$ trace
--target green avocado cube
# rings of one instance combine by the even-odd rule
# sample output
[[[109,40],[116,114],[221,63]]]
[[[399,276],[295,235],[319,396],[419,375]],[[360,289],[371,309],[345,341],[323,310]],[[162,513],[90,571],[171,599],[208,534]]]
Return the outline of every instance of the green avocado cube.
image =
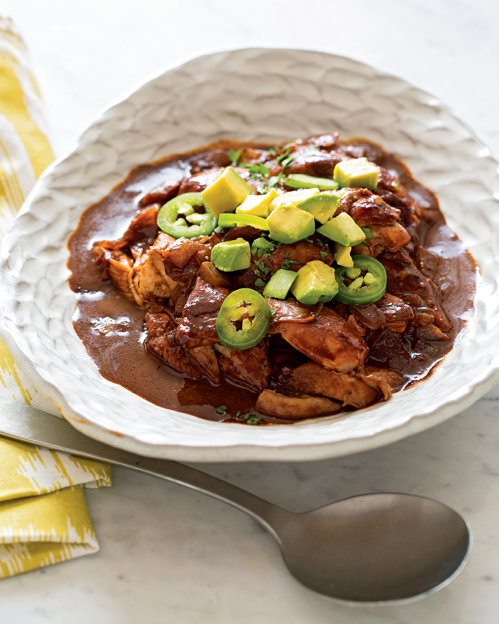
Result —
[[[312,189],[301,189],[297,191],[293,191],[284,193],[279,195],[272,200],[270,204],[270,212],[279,207],[279,206],[296,204],[302,201],[319,193],[319,188],[314,188]]]
[[[338,183],[330,179],[311,176],[304,174],[290,174],[285,181],[286,185],[293,188],[317,188],[320,190],[334,190],[338,188]]]
[[[336,164],[333,175],[334,180],[338,182],[340,188],[349,187],[353,187],[366,188],[372,190],[376,188],[378,180],[379,169],[375,164],[370,162],[365,157],[354,159],[346,160]]]
[[[294,271],[283,269],[279,269],[271,278],[267,284],[262,295],[276,299],[285,299],[292,285],[296,279],[298,274]]]
[[[295,205],[286,205],[276,208],[267,219],[267,223],[269,227],[269,232],[270,238],[284,244],[293,243],[311,236],[315,231],[315,221],[313,216],[309,213],[296,207]]]
[[[338,243],[334,243],[334,255],[336,263],[341,266],[349,268],[353,268],[354,264],[353,260],[351,256],[351,246],[344,246]]]
[[[341,214],[333,218],[320,227],[317,231],[332,240],[344,246],[354,246],[364,241],[366,237],[365,233],[362,230],[347,213],[341,213]]]
[[[230,272],[249,268],[251,261],[251,255],[250,246],[248,242],[242,238],[219,243],[212,248],[210,260],[220,271]]]
[[[228,167],[223,172],[216,180],[201,193],[203,200],[208,208],[217,218],[221,213],[228,212],[233,212],[245,199],[249,195],[253,193],[253,189],[232,167]]]
[[[340,203],[341,195],[333,192],[323,192],[297,203],[297,207],[310,213],[318,221],[323,224],[333,217]]]
[[[298,301],[306,305],[313,305],[321,301],[325,303],[332,300],[338,291],[338,284],[335,278],[335,269],[320,261],[310,261],[298,271],[298,276],[291,287],[291,292]]]
[[[278,196],[276,189],[272,189],[264,195],[248,195],[243,202],[243,203],[236,208],[236,214],[242,214],[258,216],[263,218],[267,218],[269,213],[269,207],[272,200]]]

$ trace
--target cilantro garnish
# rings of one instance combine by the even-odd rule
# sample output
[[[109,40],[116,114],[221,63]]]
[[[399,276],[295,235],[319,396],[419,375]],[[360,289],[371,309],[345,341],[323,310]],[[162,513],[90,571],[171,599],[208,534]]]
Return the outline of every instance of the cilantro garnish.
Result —
[[[255,264],[258,268],[261,271],[266,275],[270,274],[270,270],[263,262],[255,260]]]
[[[295,157],[291,156],[281,161],[281,165],[284,169],[292,165],[295,160]]]
[[[221,405],[216,408],[216,412],[223,415],[226,414],[225,406]]]
[[[269,180],[269,188],[273,188],[278,185],[284,175],[284,172],[282,172],[277,175],[279,176],[272,176]]]
[[[321,250],[320,253],[321,259],[324,260],[329,256],[329,253],[326,251]]]
[[[393,188],[398,191],[399,190],[399,186],[397,182],[393,182],[392,185]]]
[[[271,252],[273,252],[276,246],[276,244],[262,237],[261,237],[254,240],[251,246],[251,253],[254,255],[258,255],[258,258],[261,258],[262,256],[269,257]]]
[[[231,147],[229,150],[229,157],[233,165],[237,165],[238,162],[242,152],[242,150],[238,151],[234,150]]]
[[[254,269],[254,273],[257,277],[261,277],[261,273],[258,269]]]
[[[277,162],[282,163],[283,160],[287,158],[291,150],[288,148],[285,153],[282,154],[276,158]]]
[[[247,424],[249,424],[254,425],[259,424],[262,422],[261,419],[253,415],[247,415],[249,416],[247,420],[246,419]]]
[[[255,287],[258,288],[264,288],[266,284],[265,283],[262,279],[258,278],[255,282]]]
[[[361,228],[364,233],[366,236],[366,240],[370,240],[374,236],[371,229],[366,227],[362,228]]]
[[[269,169],[263,163],[255,164],[246,164],[242,163],[241,166],[245,168],[247,168],[251,175],[257,175],[267,176],[269,172]]]
[[[276,150],[274,147],[270,147],[268,150],[269,155],[271,155],[271,156],[275,154]]]

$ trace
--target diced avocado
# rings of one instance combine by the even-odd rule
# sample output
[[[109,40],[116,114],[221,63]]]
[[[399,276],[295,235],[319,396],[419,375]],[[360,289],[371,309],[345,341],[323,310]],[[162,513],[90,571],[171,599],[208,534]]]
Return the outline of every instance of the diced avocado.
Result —
[[[271,278],[267,284],[262,295],[277,299],[285,299],[292,285],[297,277],[298,273],[290,270],[283,269],[279,269]]]
[[[271,191],[264,195],[248,195],[241,205],[236,208],[236,214],[244,214],[257,216],[267,218],[269,211],[270,202],[278,195],[275,189],[271,189]]]
[[[303,174],[291,174],[285,179],[285,184],[293,188],[317,188],[321,190],[334,190],[338,188],[338,183],[331,179],[315,177]]]
[[[284,193],[279,195],[272,200],[270,204],[270,213],[279,206],[296,204],[299,202],[309,198],[319,193],[319,189],[314,188],[312,189],[304,189],[297,191],[293,191]]]
[[[298,208],[305,210],[313,215],[316,220],[323,224],[332,218],[338,207],[339,206],[341,197],[333,192],[324,192],[313,196],[296,204]]]
[[[245,199],[249,195],[253,193],[252,187],[248,184],[241,177],[232,167],[228,167],[223,172],[214,182],[201,193],[204,202],[211,212],[217,217],[222,213],[234,211]]]
[[[320,227],[317,231],[332,240],[346,246],[354,246],[365,240],[365,235],[363,231],[347,213],[341,213],[341,214],[333,218]]]
[[[309,213],[298,208],[294,205],[286,205],[276,208],[267,219],[267,223],[269,227],[269,232],[270,238],[282,243],[293,243],[311,236],[315,231],[315,222],[313,216]]]
[[[333,175],[334,180],[338,182],[340,188],[347,187],[355,187],[366,188],[372,190],[376,188],[378,180],[379,169],[375,164],[370,162],[365,158],[350,159],[336,164]]]
[[[212,248],[210,260],[219,270],[228,272],[246,269],[250,266],[251,260],[251,255],[250,246],[248,242],[242,238],[219,243]]]
[[[306,305],[313,305],[320,301],[326,303],[331,300],[338,292],[338,285],[335,276],[335,269],[320,261],[310,261],[298,271],[298,276],[291,287],[291,291],[298,301]]]
[[[342,245],[338,243],[334,243],[334,252],[335,259],[337,264],[344,267],[353,268],[354,264],[351,255],[351,247]]]

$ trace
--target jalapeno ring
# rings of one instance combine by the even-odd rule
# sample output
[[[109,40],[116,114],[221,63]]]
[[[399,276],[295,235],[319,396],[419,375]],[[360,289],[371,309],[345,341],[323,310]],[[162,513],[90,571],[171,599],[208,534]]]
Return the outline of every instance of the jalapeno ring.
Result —
[[[358,255],[352,257],[354,265],[354,269],[359,269],[361,273],[358,277],[352,279],[349,285],[345,284],[344,279],[352,269],[340,266],[335,267],[335,275],[339,286],[339,290],[336,297],[339,301],[348,305],[360,305],[370,303],[377,301],[382,297],[386,290],[387,284],[387,275],[384,266],[377,260],[368,256]]]
[[[264,337],[268,330],[272,315],[270,308],[263,297],[257,292],[249,288],[244,288],[231,292],[224,301],[217,317],[216,328],[218,336],[223,344],[233,349],[241,350],[256,346]]]
[[[201,193],[185,193],[172,199],[162,206],[158,214],[157,221],[158,227],[164,232],[176,238],[191,238],[199,236],[211,234],[215,229],[217,225],[217,219],[208,208],[203,200]],[[197,213],[191,208],[194,206],[203,206],[205,209],[205,213]]]

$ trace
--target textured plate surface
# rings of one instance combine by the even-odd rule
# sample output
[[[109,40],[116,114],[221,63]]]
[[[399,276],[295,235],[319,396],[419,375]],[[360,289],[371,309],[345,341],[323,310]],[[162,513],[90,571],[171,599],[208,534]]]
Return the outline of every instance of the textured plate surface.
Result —
[[[318,52],[271,49],[248,49],[200,56],[153,79],[104,112],[83,135],[75,151],[45,171],[25,203],[2,247],[0,291],[4,325],[1,335],[36,387],[48,396],[77,428],[96,439],[145,455],[195,461],[278,460],[308,460],[351,453],[386,444],[435,425],[464,409],[486,392],[498,378],[499,311],[498,278],[499,167],[486,148],[439,100],[402,80],[346,58]],[[476,313],[458,344],[431,378],[411,389],[395,395],[391,401],[357,412],[341,421],[325,418],[296,424],[260,428],[212,422],[157,407],[101,377],[75,333],[71,321],[75,299],[67,284],[67,241],[84,209],[101,198],[135,166],[175,152],[186,151],[223,138],[258,141],[280,141],[338,129],[344,138],[363,135],[403,159],[421,182],[437,193],[447,220],[481,264]]]

